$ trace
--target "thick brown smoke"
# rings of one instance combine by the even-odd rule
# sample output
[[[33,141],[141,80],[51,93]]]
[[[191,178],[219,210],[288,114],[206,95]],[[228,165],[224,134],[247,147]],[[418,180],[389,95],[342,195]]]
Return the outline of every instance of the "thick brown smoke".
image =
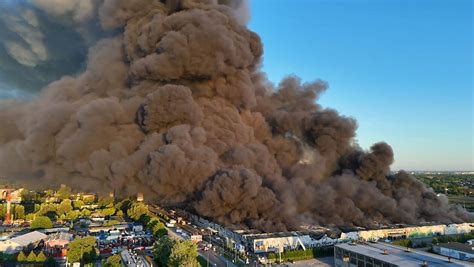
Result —
[[[371,226],[375,223],[461,222],[474,220],[467,213],[449,204],[406,173],[390,174],[393,155],[391,147],[384,143],[374,144],[368,152],[360,149],[355,141],[357,124],[354,119],[340,115],[337,111],[323,108],[315,102],[328,85],[324,82],[302,83],[297,77],[288,77],[275,87],[269,83],[259,69],[263,49],[259,36],[243,26],[248,17],[245,2],[205,0],[160,1],[142,0],[90,0],[91,14],[99,14],[103,32],[111,32],[89,49],[87,64],[84,72],[74,77],[66,76],[48,86],[34,100],[22,102],[12,100],[0,102],[0,176],[37,187],[63,183],[78,189],[105,192],[115,191],[123,196],[143,192],[147,198],[165,205],[180,206],[234,228],[250,227],[265,230],[295,229],[304,224]],[[63,10],[48,9],[49,0],[39,1],[44,9],[53,13]],[[86,11],[72,5],[68,10],[78,16]]]

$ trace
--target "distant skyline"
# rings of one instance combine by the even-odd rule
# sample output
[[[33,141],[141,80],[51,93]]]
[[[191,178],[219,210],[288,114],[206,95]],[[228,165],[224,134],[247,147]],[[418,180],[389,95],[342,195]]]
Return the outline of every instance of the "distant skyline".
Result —
[[[473,5],[471,0],[355,0],[252,0],[251,5],[252,18],[249,27],[260,35],[264,44],[263,68],[272,82],[277,83],[286,75],[294,74],[306,81],[322,79],[328,82],[330,87],[318,102],[325,107],[334,108],[344,115],[354,117],[358,122],[358,142],[366,150],[375,142],[384,141],[391,145],[395,154],[395,162],[391,169],[420,170],[474,170],[473,69]]]

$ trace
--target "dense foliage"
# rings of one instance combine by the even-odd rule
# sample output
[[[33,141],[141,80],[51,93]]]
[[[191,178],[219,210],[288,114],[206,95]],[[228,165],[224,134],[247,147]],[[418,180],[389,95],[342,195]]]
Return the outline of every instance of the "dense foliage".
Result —
[[[437,193],[446,193],[450,196],[474,196],[474,174],[460,174],[442,173],[440,174],[415,174],[414,176],[421,181],[431,188]]]
[[[51,219],[45,216],[37,216],[32,222],[30,228],[33,229],[45,229],[52,228],[53,226]]]
[[[112,255],[114,256],[109,257],[104,265],[104,267],[120,267],[122,266],[122,262],[121,257],[118,253],[117,255]]]
[[[72,263],[77,262],[91,263],[97,256],[95,248],[96,238],[91,236],[82,238],[77,238],[69,244],[68,253],[67,258],[68,256],[68,261]]]
[[[183,266],[188,267],[194,267],[201,266],[197,260],[198,255],[197,250],[197,245],[189,240],[181,241],[171,239],[167,236],[164,236],[158,239],[153,250],[154,257],[160,266],[175,267],[179,267]]]
[[[282,262],[292,260],[304,260],[321,257],[334,255],[333,254],[333,248],[331,247],[324,247],[320,248],[316,248],[303,250],[288,250],[281,253],[281,258]],[[268,259],[272,261],[276,261],[280,259],[280,255],[277,253],[269,253],[268,255]]]

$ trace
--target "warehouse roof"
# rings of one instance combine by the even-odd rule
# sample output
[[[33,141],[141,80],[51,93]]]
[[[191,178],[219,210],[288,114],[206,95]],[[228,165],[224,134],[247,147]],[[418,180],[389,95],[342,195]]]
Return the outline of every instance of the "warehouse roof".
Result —
[[[42,233],[37,231],[33,231],[33,232],[28,233],[11,239],[10,241],[22,246],[26,246],[32,243],[34,243],[42,240],[47,239],[48,236]]]
[[[438,244],[437,246],[450,249],[459,251],[467,253],[474,254],[474,245],[464,244],[456,242],[448,242],[450,243],[446,243]]]
[[[452,259],[448,266],[447,257],[416,250],[412,250],[408,252],[406,248],[378,242],[376,243],[339,244],[335,248],[341,248],[345,250],[359,254],[398,266],[411,267],[419,267],[425,261],[430,267],[453,266],[451,267],[472,266],[471,263]]]

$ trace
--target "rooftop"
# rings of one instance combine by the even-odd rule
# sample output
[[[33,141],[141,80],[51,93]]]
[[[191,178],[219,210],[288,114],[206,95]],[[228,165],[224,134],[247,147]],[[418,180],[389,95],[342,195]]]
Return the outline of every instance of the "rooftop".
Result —
[[[26,246],[32,243],[33,243],[46,239],[48,236],[42,233],[37,231],[33,231],[33,232],[28,233],[11,239],[10,241],[20,245],[22,246]]]
[[[284,232],[266,233],[256,234],[252,234],[242,235],[246,238],[251,239],[260,239],[277,238],[294,237],[299,236],[308,235],[308,233],[296,231],[292,231],[294,232]]]
[[[447,243],[444,243],[435,245],[437,246],[450,249],[468,253],[473,254],[474,254],[474,245],[465,244],[456,242],[451,242]]]
[[[430,267],[453,266],[451,267],[472,266],[472,263],[451,259],[450,264],[446,257],[417,250],[410,250],[408,253],[405,248],[396,246],[389,244],[376,242],[376,243],[338,244],[336,247],[363,255],[399,266],[410,267],[418,267],[425,261]],[[387,254],[383,253],[386,249]]]
[[[73,239],[73,235],[69,233],[63,232],[57,232],[59,233],[55,233],[48,236],[48,241],[53,241],[57,240],[66,241],[71,241]]]

